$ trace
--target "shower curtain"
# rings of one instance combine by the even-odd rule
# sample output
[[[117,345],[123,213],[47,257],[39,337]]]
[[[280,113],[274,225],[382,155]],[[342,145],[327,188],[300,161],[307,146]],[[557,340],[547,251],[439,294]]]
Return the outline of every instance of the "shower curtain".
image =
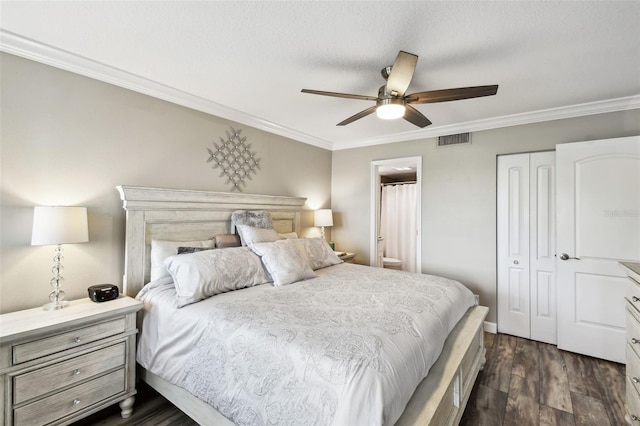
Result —
[[[382,187],[380,225],[380,235],[384,237],[385,245],[384,256],[401,260],[403,270],[412,272],[416,272],[416,260],[417,228],[416,207],[417,197],[416,184],[399,184],[397,185],[386,185]]]

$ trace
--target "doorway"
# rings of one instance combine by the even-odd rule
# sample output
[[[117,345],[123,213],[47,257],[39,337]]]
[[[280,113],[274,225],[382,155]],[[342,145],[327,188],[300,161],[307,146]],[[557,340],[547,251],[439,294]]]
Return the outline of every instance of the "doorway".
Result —
[[[371,166],[371,213],[370,250],[370,266],[383,267],[383,259],[387,251],[387,243],[390,243],[389,249],[396,259],[402,261],[402,269],[414,272],[421,272],[421,205],[422,157],[418,156],[384,160],[372,161]],[[412,203],[407,204],[394,212],[390,210],[383,214],[383,190],[384,186],[397,188],[388,188],[387,192],[394,198],[398,195],[402,198],[407,190],[414,194],[408,198]],[[381,231],[385,228],[381,219],[390,215],[405,222],[404,231],[388,231],[394,234],[390,236],[383,235]],[[405,219],[411,216],[416,218],[410,226]],[[395,232],[400,232],[404,235],[399,235]]]

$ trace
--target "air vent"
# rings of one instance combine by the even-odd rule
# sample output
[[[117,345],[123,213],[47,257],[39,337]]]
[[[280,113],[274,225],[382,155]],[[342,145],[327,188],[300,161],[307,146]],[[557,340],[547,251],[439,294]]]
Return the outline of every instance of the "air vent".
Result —
[[[438,137],[438,146],[446,146],[464,144],[470,144],[471,142],[470,133],[462,133],[458,134],[442,136]]]

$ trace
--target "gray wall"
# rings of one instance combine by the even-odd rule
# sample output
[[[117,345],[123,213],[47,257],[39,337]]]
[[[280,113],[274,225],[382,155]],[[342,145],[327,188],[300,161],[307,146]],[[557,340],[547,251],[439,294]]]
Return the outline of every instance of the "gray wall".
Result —
[[[230,187],[206,161],[208,157],[206,149],[232,126],[241,129],[261,160],[261,171],[248,182],[242,192],[307,197],[307,209],[330,208],[331,152],[169,103],[78,75],[3,53],[0,57],[1,91],[1,138],[0,165],[1,229],[0,313],[43,305],[49,299],[53,246],[30,247],[33,205],[79,205],[88,207],[90,243],[65,246],[65,289],[69,300],[86,296],[86,288],[90,285],[107,282],[121,284],[124,260],[124,213],[115,186],[121,184],[229,192]],[[311,211],[303,214],[303,226],[313,226]],[[304,232],[312,235],[318,230],[312,227]]]
[[[496,155],[554,149],[556,144],[571,142],[628,136],[640,134],[640,110],[612,113],[519,126],[473,133],[471,145],[437,148],[435,138],[332,152],[332,207],[337,219],[332,236],[340,249],[357,252],[356,262],[369,264],[370,212],[370,161],[422,155],[422,269],[424,273],[436,274],[460,280],[480,295],[481,303],[491,308],[487,321],[496,322]]]
[[[437,148],[433,139],[330,152],[74,74],[2,53],[0,57],[1,90],[0,201],[1,262],[0,267],[0,313],[42,305],[47,302],[53,247],[30,247],[33,205],[83,205],[89,208],[90,243],[65,246],[65,286],[69,300],[85,296],[88,285],[105,282],[121,283],[124,251],[124,214],[115,186],[119,184],[225,191],[230,189],[210,166],[206,149],[232,126],[241,129],[261,159],[262,170],[247,185],[243,192],[308,197],[307,208],[333,207],[334,215],[333,237],[338,249],[358,252],[357,263],[369,262],[370,161],[419,155],[423,157],[423,271],[459,279],[481,296],[481,302],[491,308],[488,321],[495,321],[496,292],[495,259],[495,167],[497,154],[553,149],[557,143],[627,136],[640,134],[640,110],[505,128],[475,133],[471,146]],[[303,225],[312,226],[312,213],[303,214]],[[305,235],[313,235],[318,229],[309,228]]]

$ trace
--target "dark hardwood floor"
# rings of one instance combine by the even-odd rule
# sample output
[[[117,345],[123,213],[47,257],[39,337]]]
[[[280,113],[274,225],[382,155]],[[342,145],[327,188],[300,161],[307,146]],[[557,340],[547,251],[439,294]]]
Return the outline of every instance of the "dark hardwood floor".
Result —
[[[555,346],[502,334],[496,335],[485,333],[485,345],[487,349],[487,362],[475,385],[461,423],[466,426],[494,426],[498,425],[539,426],[563,425],[576,426],[622,426],[626,424],[624,418],[625,365],[619,364],[560,350]]]
[[[120,414],[120,408],[117,404],[72,424],[72,426],[143,426],[197,426],[198,424],[143,382],[138,383],[138,392],[134,406],[134,410],[132,416],[127,419],[123,419]]]
[[[485,344],[487,348],[487,362],[475,385],[461,422],[465,426],[550,426],[554,425],[571,426],[625,426],[624,413],[625,368],[623,364],[618,364],[559,350],[555,346],[501,334],[496,335],[485,333]],[[122,419],[117,404],[73,425],[136,426],[191,426],[197,424],[143,383],[140,383],[132,418]]]

